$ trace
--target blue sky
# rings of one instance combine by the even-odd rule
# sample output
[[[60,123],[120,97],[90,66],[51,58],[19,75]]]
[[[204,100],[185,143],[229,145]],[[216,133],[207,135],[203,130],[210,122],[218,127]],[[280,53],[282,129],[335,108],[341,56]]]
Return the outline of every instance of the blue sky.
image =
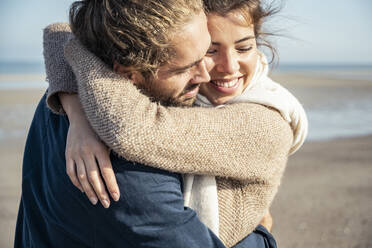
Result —
[[[268,28],[274,29],[282,29],[281,33],[290,38],[277,38],[276,42],[280,55],[280,62],[285,63],[330,63],[349,64],[372,63],[372,0],[285,0],[285,5],[280,15],[269,23]],[[1,34],[0,45],[0,60],[31,61],[42,61],[42,29],[49,23],[68,20],[68,7],[74,1],[68,0],[34,0],[30,1],[20,0],[0,0],[0,30]]]

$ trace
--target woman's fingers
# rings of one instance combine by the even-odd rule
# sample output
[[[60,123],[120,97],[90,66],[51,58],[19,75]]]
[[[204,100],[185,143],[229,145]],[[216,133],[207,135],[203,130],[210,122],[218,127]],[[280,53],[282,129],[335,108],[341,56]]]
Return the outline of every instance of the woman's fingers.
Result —
[[[77,96],[62,95],[64,96],[61,100],[65,108],[67,104],[67,108],[71,111],[67,111],[70,122],[66,144],[66,169],[69,176],[74,185],[86,193],[91,202],[95,205],[99,199],[102,204],[105,208],[108,208],[110,204],[110,199],[101,175],[100,169],[101,167],[103,175],[108,182],[108,187],[115,201],[119,198],[119,191],[117,187],[115,177],[112,171],[111,164],[109,159],[108,150],[95,134],[84,115]],[[102,166],[98,167],[96,159],[98,153],[106,153],[105,156],[99,156]]]
[[[111,197],[116,201],[118,201],[120,197],[120,192],[116,179],[112,166],[109,156],[109,151],[104,151],[106,152],[100,152],[96,154],[97,162],[98,162],[101,174],[103,177],[107,188],[110,193]]]
[[[76,186],[82,192],[84,192],[83,188],[79,181],[76,173],[76,169],[75,162],[70,158],[66,157],[66,172],[68,175],[70,179],[74,186]]]
[[[91,155],[86,155],[84,158],[84,162],[86,169],[88,181],[93,188],[100,201],[105,208],[108,208],[110,204],[110,200],[108,195],[104,184],[101,177],[100,172],[93,154],[89,154]]]
[[[74,161],[76,162],[76,164],[78,177],[79,181],[82,186],[84,191],[89,199],[93,205],[96,205],[98,201],[97,197],[93,189],[88,180],[86,170],[85,165],[82,159],[78,159]]]

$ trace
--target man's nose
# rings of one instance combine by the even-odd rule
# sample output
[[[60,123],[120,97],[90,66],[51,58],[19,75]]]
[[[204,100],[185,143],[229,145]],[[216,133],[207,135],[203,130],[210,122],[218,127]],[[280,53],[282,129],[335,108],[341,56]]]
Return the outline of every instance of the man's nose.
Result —
[[[210,76],[207,69],[206,64],[204,58],[197,66],[197,71],[192,81],[193,83],[198,84],[208,82],[210,81]]]
[[[226,53],[222,55],[216,66],[217,71],[220,72],[229,74],[233,74],[237,71],[238,71],[240,67],[239,65],[238,58],[237,58],[235,53],[233,52],[227,51]]]

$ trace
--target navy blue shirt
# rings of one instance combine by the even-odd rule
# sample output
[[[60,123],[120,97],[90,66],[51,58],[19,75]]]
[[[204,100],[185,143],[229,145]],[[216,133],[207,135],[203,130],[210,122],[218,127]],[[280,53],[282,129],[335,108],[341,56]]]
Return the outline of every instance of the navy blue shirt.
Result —
[[[68,120],[65,116],[55,115],[46,107],[44,95],[39,104],[29,131],[24,155],[22,185],[22,195],[16,228],[15,247],[131,247],[135,248],[144,247],[170,247],[174,248],[213,247],[225,247],[222,243],[198,218],[193,210],[184,206],[182,190],[182,177],[178,174],[152,168],[111,155],[111,159],[121,194],[120,200],[116,202],[112,201],[110,208],[106,209],[99,204],[95,206],[71,183],[66,173],[65,160],[65,152],[66,140],[69,124]],[[270,234],[260,225],[255,231],[238,244],[235,248],[252,247],[273,247],[275,242]]]

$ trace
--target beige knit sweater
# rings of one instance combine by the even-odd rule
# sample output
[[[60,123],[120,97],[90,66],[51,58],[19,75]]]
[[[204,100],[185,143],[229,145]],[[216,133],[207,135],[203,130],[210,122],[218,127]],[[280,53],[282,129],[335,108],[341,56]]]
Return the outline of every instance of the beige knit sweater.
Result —
[[[48,93],[48,104],[55,111],[62,112],[55,92],[75,92],[77,83],[82,106],[93,128],[105,143],[117,153],[129,160],[170,171],[181,173],[206,174],[216,176],[219,202],[220,237],[227,247],[231,247],[248,235],[255,227],[268,209],[277,191],[286,164],[288,152],[292,143],[292,131],[286,121],[276,112],[260,105],[243,103],[231,105],[220,109],[206,108],[185,108],[165,107],[153,102],[145,96],[129,81],[116,74],[101,61],[89,52],[75,39],[66,42],[71,34],[68,24],[54,24],[44,29],[44,52],[47,76],[50,85]],[[68,64],[70,64],[77,78],[76,82]],[[64,60],[63,51],[64,44],[65,53],[68,63]]]

